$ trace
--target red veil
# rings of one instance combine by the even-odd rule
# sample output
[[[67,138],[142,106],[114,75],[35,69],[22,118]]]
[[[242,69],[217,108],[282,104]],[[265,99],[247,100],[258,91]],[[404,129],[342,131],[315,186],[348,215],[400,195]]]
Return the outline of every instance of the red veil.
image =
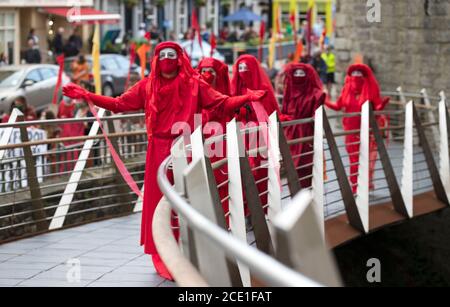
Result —
[[[146,108],[147,127],[149,138],[151,135],[151,123],[153,123],[153,116],[165,109],[168,106],[176,106],[176,111],[181,109],[182,104],[189,103],[193,94],[189,95],[184,94],[188,91],[191,91],[192,87],[191,80],[193,79],[201,80],[200,75],[191,66],[189,58],[180,45],[174,42],[164,42],[157,45],[151,65],[151,71],[147,88],[148,108]],[[158,64],[160,51],[166,48],[172,48],[176,50],[178,57],[178,74],[174,79],[168,80],[165,79],[160,76],[160,69]]]
[[[266,94],[260,101],[267,113],[269,115],[276,111],[281,114],[273,88],[269,78],[254,56],[245,54],[239,57],[233,67],[233,77],[231,83],[231,94],[234,96],[246,94],[246,89],[248,88],[252,90],[265,90]],[[248,68],[251,73],[251,80],[242,80],[239,74],[238,69],[239,63],[246,62]],[[257,121],[256,117],[252,116],[251,120]]]
[[[371,101],[375,110],[382,110],[390,99],[382,99],[380,91],[379,85],[370,67],[364,64],[353,64],[348,68],[344,86],[336,105],[329,105],[334,109],[339,108],[337,109],[345,108],[347,112],[359,112],[362,106],[367,100]],[[360,71],[363,75],[363,83],[361,92],[355,91],[359,77],[351,76],[354,71]],[[359,99],[355,98],[359,93]]]
[[[227,96],[231,96],[230,85],[229,71],[228,66],[224,63],[216,59],[212,58],[203,58],[200,62],[197,68],[200,73],[203,68],[213,68],[216,73],[216,83],[214,88],[219,92]]]
[[[301,119],[314,117],[316,109],[323,105],[326,96],[323,90],[322,83],[316,71],[311,65],[300,63],[293,63],[286,66],[285,71],[285,87],[282,112],[292,119]],[[311,178],[306,178],[312,174],[313,150],[313,142],[309,141],[296,145],[291,146],[291,154],[295,157],[294,162],[298,170],[299,178],[305,178],[300,181],[302,188],[311,187]],[[300,138],[309,137],[314,135],[314,123],[303,124],[287,127],[285,131],[288,139],[292,140]],[[302,69],[305,73],[305,77],[301,78],[299,82],[295,82],[294,72],[298,69]]]
[[[282,110],[283,114],[288,115],[295,119],[314,117],[315,110],[324,103],[324,94],[321,81],[315,69],[310,64],[296,63],[291,63],[286,66],[285,71],[285,78],[284,82],[285,86]],[[302,69],[306,74],[305,81],[300,84],[295,84],[293,74],[298,69]]]
[[[344,86],[340,97],[335,104],[327,100],[327,106],[333,109],[338,110],[344,109],[345,113],[350,113],[361,112],[362,105],[368,100],[372,103],[374,110],[378,111],[383,110],[386,105],[389,101],[389,98],[382,98],[378,83],[371,69],[367,65],[361,64],[354,64],[349,67],[347,73]],[[350,165],[350,180],[352,184],[353,192],[357,192],[357,186],[359,154],[359,144],[360,138],[359,133],[355,134],[346,135],[346,148],[349,155]],[[370,135],[370,141],[369,145],[370,149],[370,163],[369,168],[370,188],[373,188],[373,179],[376,160],[377,160],[377,146],[373,135]],[[356,130],[360,129],[361,120],[360,116],[343,118],[343,124],[344,130]],[[388,125],[388,119],[384,116],[377,116],[377,121],[380,127]],[[351,76],[354,71],[359,71],[364,75],[361,77]]]

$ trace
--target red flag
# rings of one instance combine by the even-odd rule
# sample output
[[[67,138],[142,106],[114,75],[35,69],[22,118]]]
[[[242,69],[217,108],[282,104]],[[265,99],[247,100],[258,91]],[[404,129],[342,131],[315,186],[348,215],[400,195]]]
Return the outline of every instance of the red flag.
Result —
[[[202,40],[201,36],[199,23],[198,20],[197,11],[195,7],[194,7],[192,11],[192,27],[194,31],[193,36],[193,38],[194,40],[197,33],[198,40],[203,53],[202,42]]]
[[[136,44],[134,43],[133,42],[130,46],[130,55],[129,53],[130,60],[130,64],[127,79],[125,85],[125,90],[127,90],[129,86],[130,79],[132,67],[133,63],[134,64],[136,57]]]
[[[298,63],[300,62],[303,50],[303,45],[302,40],[299,40],[297,43],[296,50],[293,61],[294,63]]]
[[[59,71],[56,85],[54,91],[53,95],[52,104],[56,104],[58,99],[59,90],[61,86],[62,82],[62,77],[64,70],[64,62],[65,58],[63,54],[56,58],[56,61],[59,66]]]
[[[141,67],[141,79],[144,79],[145,77],[145,73],[147,61],[147,53],[148,53],[152,50],[151,45],[147,44],[143,44],[142,46],[137,49],[137,55],[139,56]]]
[[[259,43],[258,58],[261,63],[263,59],[263,47],[265,35],[265,26],[266,26],[264,21],[261,21],[260,28],[259,39],[260,39]]]
[[[211,48],[211,52],[210,57],[213,57],[215,49],[216,49],[217,45],[216,38],[214,32],[211,32],[210,42]]]

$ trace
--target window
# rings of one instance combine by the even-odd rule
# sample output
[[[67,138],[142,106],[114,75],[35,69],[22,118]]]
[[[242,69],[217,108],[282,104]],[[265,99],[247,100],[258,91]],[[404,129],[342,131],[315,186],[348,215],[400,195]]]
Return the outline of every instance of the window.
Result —
[[[6,60],[8,64],[13,64],[14,50],[15,39],[16,31],[15,27],[16,17],[16,13],[12,11],[10,12],[4,11],[0,13],[0,55],[4,56],[4,58],[0,60]]]
[[[26,77],[26,80],[32,80],[37,83],[38,82],[42,81],[42,77],[38,69],[35,69],[28,73]]]
[[[106,57],[101,59],[101,65],[103,69],[108,70],[116,70],[120,69],[120,68],[116,61],[111,57]]]
[[[40,74],[42,75],[42,79],[45,80],[52,78],[57,76],[57,73],[55,69],[47,68],[43,68],[45,69],[40,69]]]

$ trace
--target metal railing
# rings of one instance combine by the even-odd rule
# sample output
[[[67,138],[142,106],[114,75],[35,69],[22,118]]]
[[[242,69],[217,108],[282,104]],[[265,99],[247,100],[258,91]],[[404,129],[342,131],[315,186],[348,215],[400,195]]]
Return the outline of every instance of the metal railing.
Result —
[[[99,133],[95,118],[76,118],[23,122],[19,111],[15,109],[9,122],[0,125],[1,140],[0,145],[0,243],[33,234],[80,224],[140,211],[142,204],[136,204],[136,197],[130,190],[113,163],[103,135]],[[144,114],[125,114],[101,117],[108,135],[138,185],[143,185],[145,159],[147,143],[147,136],[143,122]],[[59,130],[79,129],[79,134],[67,137],[46,135],[47,131]]]
[[[375,112],[367,102],[360,113],[328,115],[321,107],[314,117],[278,124],[272,115],[268,131],[275,142],[270,147],[264,144],[252,149],[242,143],[242,139],[251,129],[236,131],[236,124],[228,123],[226,135],[203,140],[199,130],[191,136],[191,144],[186,146],[181,142],[174,146],[172,154],[160,168],[158,176],[159,185],[169,204],[178,214],[180,236],[178,248],[210,285],[256,285],[251,277],[255,275],[268,286],[287,285],[285,277],[294,272],[325,285],[339,284],[332,260],[323,252],[313,261],[301,252],[307,249],[298,229],[305,227],[302,232],[314,237],[318,246],[324,246],[327,229],[326,222],[340,215],[346,216],[350,224],[362,235],[381,225],[369,225],[370,206],[390,204],[404,220],[415,216],[413,201],[414,195],[432,192],[444,204],[448,205],[450,186],[448,162],[448,109],[444,97],[426,97],[426,91],[412,97],[427,100],[429,104],[406,102],[412,96],[399,92],[394,95],[404,98],[391,102],[384,111]],[[212,161],[206,158],[203,146],[218,141],[226,143],[227,156]],[[287,140],[283,130],[302,125],[314,125],[314,135]],[[361,129],[344,132],[339,121],[345,117],[361,120]],[[251,153],[266,153],[267,162],[249,164]],[[216,261],[198,256],[215,249]],[[192,154],[192,164],[179,154],[187,151]],[[211,244],[196,244],[203,237],[207,238]],[[311,219],[319,219],[317,227],[308,224]],[[291,152],[300,145],[309,150]],[[279,127],[279,140],[275,136],[274,127]],[[291,209],[297,206],[305,210],[300,213]],[[305,219],[305,213],[309,210],[315,213]],[[168,172],[173,172],[174,181],[169,180]],[[281,161],[280,168],[266,166],[275,165]],[[320,272],[320,267],[326,267],[328,272]],[[296,163],[296,159],[303,159],[308,162]],[[234,155],[244,150],[245,156]],[[190,186],[189,181],[194,181],[197,187]],[[222,269],[218,263],[225,258]],[[229,260],[235,266],[225,266]],[[302,195],[300,202],[294,195]],[[240,274],[236,279],[235,268]],[[211,267],[217,270],[211,275]],[[294,259],[302,261],[301,266]]]
[[[267,285],[338,285],[336,274],[321,274],[309,271],[298,265],[293,256],[300,252],[290,241],[293,232],[300,239],[299,227],[303,227],[304,213],[311,209],[320,222],[312,229],[304,229],[303,233],[321,233],[319,246],[325,242],[326,221],[343,214],[347,216],[351,225],[363,233],[370,231],[368,223],[369,206],[392,202],[403,215],[411,214],[413,194],[433,191],[443,203],[450,198],[448,131],[448,111],[444,96],[428,98],[423,90],[414,108],[406,102],[411,96],[401,92],[396,93],[385,112],[373,112],[367,107],[361,113],[327,115],[322,107],[315,117],[278,124],[276,118],[272,117],[267,134],[274,146],[245,147],[239,136],[261,131],[258,127],[237,131],[237,126],[231,126],[225,135],[210,137],[205,143],[223,142],[228,156],[199,163],[207,177],[191,176],[204,182],[202,188],[210,193],[215,208],[225,209],[203,212],[202,199],[193,197],[206,195],[200,190],[193,194],[183,175],[187,168],[201,167],[194,163],[204,156],[201,133],[191,137],[191,144],[173,149],[172,156],[162,166],[158,179],[162,190],[170,204],[179,214],[180,248],[189,259],[189,252],[202,254],[203,247],[213,248],[204,241],[200,247],[189,240],[190,235],[211,240],[223,264],[222,268],[229,278],[226,282],[231,285],[238,281],[243,285],[254,285],[253,275]],[[24,122],[20,113],[14,110],[9,123],[0,125],[0,243],[33,234],[140,211],[143,200],[137,200],[114,166],[104,140],[93,118]],[[130,114],[107,116],[100,114],[108,135],[138,185],[143,183],[147,139],[143,114]],[[91,125],[88,135],[36,139],[32,132],[44,124],[46,128],[74,124]],[[374,188],[369,190],[369,176],[362,174],[370,165],[370,143],[376,141],[379,147],[387,148],[389,159],[379,153],[376,157],[373,178]],[[276,220],[293,202],[306,210],[298,214],[290,229],[286,230]],[[282,131],[300,125],[314,125],[314,135],[291,139],[273,130]],[[350,154],[359,156],[359,172],[351,174],[351,164],[344,140],[349,135],[360,136],[352,145],[360,146]],[[340,122],[343,117],[360,117],[363,129],[343,131]],[[371,119],[389,115],[389,127],[380,127],[375,131]],[[192,153],[192,163],[174,158],[176,149]],[[326,267],[333,271],[332,263],[324,251],[317,251]],[[291,153],[294,147],[305,144],[311,148],[301,152]],[[246,151],[247,157],[230,156],[230,151]],[[265,159],[254,164],[248,157],[265,155]],[[173,168],[174,185],[164,175]],[[196,263],[196,268],[205,276],[208,268]],[[293,199],[300,190],[306,193],[301,199]],[[306,163],[295,164],[296,159],[305,159]],[[264,265],[256,264],[251,259],[260,259]],[[352,176],[356,176],[356,185],[348,180]],[[208,279],[208,284],[214,284],[214,279]],[[399,188],[395,191],[391,190],[392,185]],[[288,280],[279,276],[291,276]],[[381,135],[377,140],[372,135]]]

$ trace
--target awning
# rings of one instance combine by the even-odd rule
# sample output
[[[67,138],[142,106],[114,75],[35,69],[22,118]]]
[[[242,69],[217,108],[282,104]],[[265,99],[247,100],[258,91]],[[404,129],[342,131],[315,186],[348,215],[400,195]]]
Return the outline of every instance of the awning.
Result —
[[[91,24],[96,23],[106,23],[110,24],[113,23],[117,23],[121,18],[120,14],[110,14],[103,11],[97,10],[92,8],[84,7],[77,8],[75,7],[66,7],[62,8],[44,8],[43,11],[48,14],[60,16],[66,18],[68,22],[75,23],[87,23]]]

